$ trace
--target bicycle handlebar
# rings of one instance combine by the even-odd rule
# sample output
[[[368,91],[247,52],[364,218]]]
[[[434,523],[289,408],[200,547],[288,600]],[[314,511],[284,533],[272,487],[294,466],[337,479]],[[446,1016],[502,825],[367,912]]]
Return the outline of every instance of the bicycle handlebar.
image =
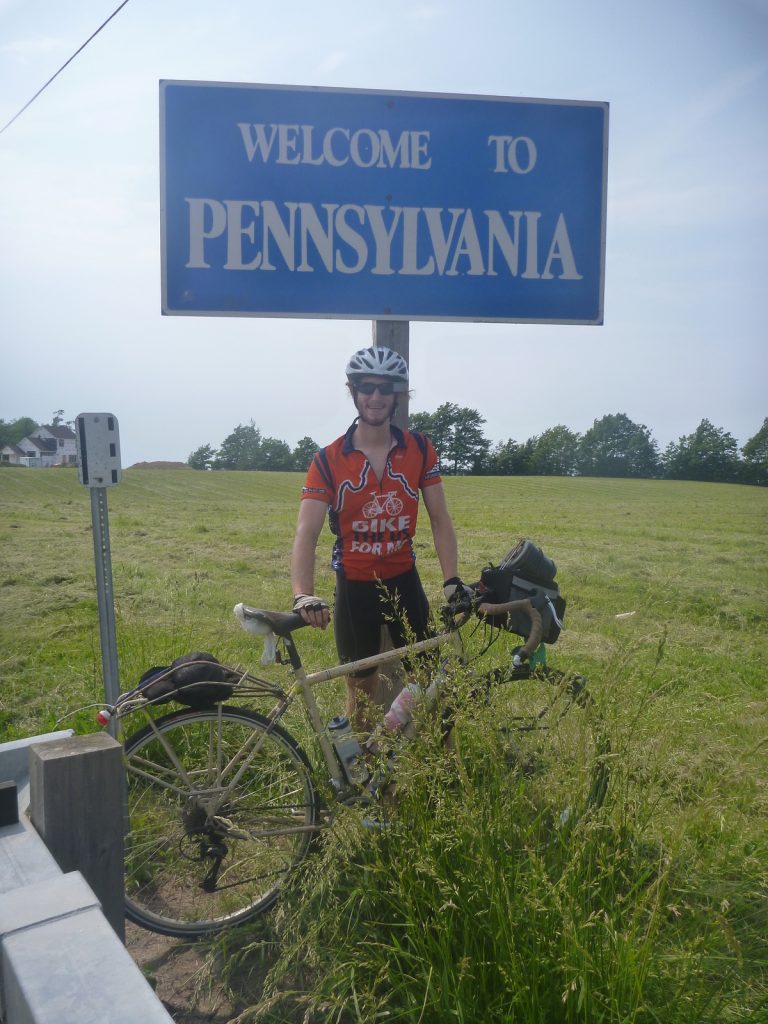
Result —
[[[523,612],[528,615],[531,621],[531,633],[518,653],[526,659],[530,658],[543,639],[543,624],[541,614],[529,599],[522,599],[496,604],[481,602],[476,609],[482,615],[494,615],[507,614],[511,612]]]
[[[264,636],[269,633],[284,637],[307,624],[299,614],[294,612],[288,613],[274,612],[238,604],[235,609],[236,616],[247,631]],[[497,604],[482,602],[477,606],[477,612],[483,616],[500,615],[518,611],[527,614],[531,621],[531,633],[520,649],[519,654],[525,659],[529,658],[541,643],[543,636],[543,625],[541,615],[528,598]],[[449,604],[443,611],[443,618],[449,631],[461,628],[471,618],[472,608],[461,605],[453,607]]]

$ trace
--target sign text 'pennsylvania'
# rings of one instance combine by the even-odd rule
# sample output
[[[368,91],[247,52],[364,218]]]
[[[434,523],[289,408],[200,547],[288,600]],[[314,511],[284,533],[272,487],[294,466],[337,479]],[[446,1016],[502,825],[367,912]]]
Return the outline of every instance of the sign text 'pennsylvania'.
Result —
[[[164,314],[461,320],[600,324],[603,313],[608,107],[600,103],[171,81],[160,83]]]

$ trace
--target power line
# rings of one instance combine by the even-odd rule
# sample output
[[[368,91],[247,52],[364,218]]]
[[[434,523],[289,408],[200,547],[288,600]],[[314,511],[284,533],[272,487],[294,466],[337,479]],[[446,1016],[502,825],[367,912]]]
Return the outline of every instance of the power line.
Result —
[[[1,135],[41,94],[58,76],[100,32],[119,12],[130,0],[124,0],[112,13],[72,55],[68,59],[55,73],[31,98],[0,130]]]

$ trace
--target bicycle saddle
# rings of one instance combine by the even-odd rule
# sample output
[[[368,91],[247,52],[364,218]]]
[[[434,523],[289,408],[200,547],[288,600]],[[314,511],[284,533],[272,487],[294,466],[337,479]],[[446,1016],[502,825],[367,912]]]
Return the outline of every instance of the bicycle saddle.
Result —
[[[278,636],[285,637],[295,630],[306,625],[306,623],[299,613],[285,613],[253,608],[240,603],[235,606],[234,612],[244,628],[251,632],[261,635],[268,630]],[[258,623],[262,628],[251,628]]]

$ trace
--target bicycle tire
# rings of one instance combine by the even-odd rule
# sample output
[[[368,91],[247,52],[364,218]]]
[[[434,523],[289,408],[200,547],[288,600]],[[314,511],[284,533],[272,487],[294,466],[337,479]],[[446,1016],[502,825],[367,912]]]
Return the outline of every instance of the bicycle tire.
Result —
[[[252,710],[220,705],[205,709],[176,711],[151,722],[126,740],[125,753],[128,827],[125,846],[125,901],[127,918],[144,928],[165,935],[187,938],[202,937],[253,918],[273,905],[290,871],[306,856],[319,822],[319,801],[306,754],[287,731]]]
[[[404,506],[402,500],[394,496],[387,498],[384,504],[384,514],[390,516],[398,516],[402,511]]]
[[[610,742],[596,704],[581,674],[566,676],[563,672],[544,669],[524,670],[492,674],[489,681],[504,688],[514,687],[506,716],[500,716],[500,737],[507,764],[525,776],[542,778],[544,786],[553,794],[559,783],[577,797],[577,807],[562,806],[562,822],[602,806],[606,798],[610,776]]]

